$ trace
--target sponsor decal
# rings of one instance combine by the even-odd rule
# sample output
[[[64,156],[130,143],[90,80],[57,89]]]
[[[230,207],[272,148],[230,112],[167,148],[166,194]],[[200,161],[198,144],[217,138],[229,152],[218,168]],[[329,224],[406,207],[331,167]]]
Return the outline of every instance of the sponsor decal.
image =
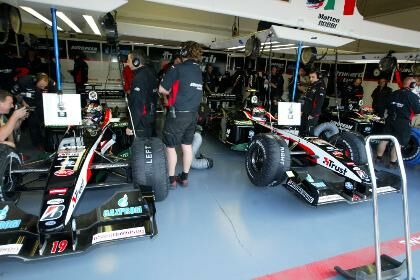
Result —
[[[335,195],[328,195],[319,197],[318,203],[324,203],[336,201],[345,200],[343,197],[337,194],[333,194]]]
[[[356,164],[353,162],[347,162],[346,164],[349,166],[353,166]]]
[[[77,160],[78,158],[78,156],[71,156],[73,157],[68,156],[66,157],[58,157],[57,160],[60,161],[72,159],[73,160]]]
[[[248,139],[251,139],[252,140],[255,134],[256,133],[252,130],[251,129],[248,133]]]
[[[293,172],[291,171],[286,171],[286,175],[290,178],[295,177]]]
[[[316,183],[311,183],[314,187],[318,188],[322,188],[326,187],[326,184],[323,182],[314,182]]]
[[[145,154],[146,162],[144,163],[148,164],[152,164],[153,160],[152,147],[147,145],[144,146],[145,150]]]
[[[9,206],[7,205],[2,209],[0,211],[0,230],[10,229],[14,229],[19,227],[21,223],[21,219],[11,220],[6,220],[8,211],[9,211]]]
[[[196,89],[200,91],[202,90],[202,84],[196,83],[192,83],[194,82],[190,83],[190,87],[194,87]]]
[[[288,180],[287,185],[289,186],[302,196],[304,199],[310,203],[313,203],[314,199],[313,197],[309,195],[306,191],[293,181],[292,180]]]
[[[54,226],[56,223],[56,221],[49,221],[44,224],[47,226]]]
[[[65,207],[64,205],[51,205],[47,207],[47,208],[44,212],[40,220],[41,221],[47,221],[59,219],[62,215],[63,211],[64,211]]]
[[[92,236],[92,244],[95,244],[99,242],[109,241],[126,238],[141,236],[143,236],[146,234],[145,229],[144,227],[135,227],[137,228],[132,228],[114,231],[98,233]]]
[[[142,206],[128,207],[128,198],[127,194],[124,194],[124,196],[118,200],[118,206],[121,208],[111,209],[107,209],[103,211],[103,217],[114,217],[132,215],[137,214],[141,214],[142,212]]]
[[[332,146],[327,146],[326,149],[326,151],[331,152],[336,150],[336,148]]]
[[[55,177],[56,176],[61,177],[65,177],[70,176],[74,174],[74,171],[69,169],[61,169],[54,172]]]
[[[0,255],[15,255],[19,254],[20,251],[23,245],[24,244],[9,244],[5,245],[0,245]]]
[[[62,204],[64,201],[64,199],[52,199],[47,201],[47,205],[55,205]]]
[[[317,145],[322,146],[329,145],[329,143],[322,139],[316,138],[309,141]]]
[[[66,240],[62,240],[60,241],[54,241],[52,246],[51,253],[52,254],[58,253],[62,253],[66,249],[68,245],[68,241]]]
[[[335,157],[340,158],[344,157],[343,156],[343,153],[340,151],[333,151],[332,153]]]
[[[323,164],[325,164],[329,169],[333,170],[338,173],[342,175],[345,175],[347,173],[347,169],[343,168],[342,168],[338,166],[331,160],[326,157],[324,157]]]
[[[53,188],[55,189],[50,189],[49,192],[50,195],[65,195],[67,191],[67,188]]]
[[[306,4],[308,8],[313,9],[318,9],[323,8],[323,10],[330,11],[334,11],[336,8],[336,0],[307,0]],[[356,0],[344,0],[344,5],[342,13],[346,16],[349,16],[354,14],[354,10],[356,6]]]
[[[349,182],[345,182],[344,187],[348,190],[353,190],[354,188],[354,187],[353,183]]]
[[[333,121],[336,125],[338,127],[343,129],[347,131],[351,131],[353,129],[354,125],[347,124],[335,121]]]
[[[420,236],[414,237],[416,236],[412,237],[411,237],[409,241],[410,247],[412,246],[419,245],[420,245]],[[406,243],[405,240],[403,240],[399,241],[400,244],[404,244]],[[1,252],[0,254],[1,256]]]
[[[60,152],[59,154],[58,152],[58,157],[77,157],[81,154],[79,153],[64,152]]]
[[[359,169],[359,170],[354,169],[361,179],[366,181],[370,181],[369,175],[365,172],[364,171]]]

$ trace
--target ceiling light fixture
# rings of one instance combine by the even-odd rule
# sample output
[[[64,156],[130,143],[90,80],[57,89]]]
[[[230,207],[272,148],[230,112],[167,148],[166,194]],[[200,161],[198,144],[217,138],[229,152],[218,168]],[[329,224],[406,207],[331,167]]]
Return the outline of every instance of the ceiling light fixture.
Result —
[[[52,22],[48,19],[33,9],[29,7],[23,6],[21,6],[19,7],[28,13],[42,21],[51,27],[52,26]],[[63,31],[63,29],[57,26],[57,30],[62,31]]]
[[[76,32],[78,33],[82,33],[82,31],[62,12],[58,11],[57,10],[56,15],[62,20],[71,28]]]
[[[92,16],[88,15],[83,15],[84,19],[86,20],[94,34],[99,35],[101,35],[101,33],[96,23],[95,22],[95,21]]]
[[[233,50],[245,48],[245,46],[238,46],[234,47],[226,48],[229,50]]]

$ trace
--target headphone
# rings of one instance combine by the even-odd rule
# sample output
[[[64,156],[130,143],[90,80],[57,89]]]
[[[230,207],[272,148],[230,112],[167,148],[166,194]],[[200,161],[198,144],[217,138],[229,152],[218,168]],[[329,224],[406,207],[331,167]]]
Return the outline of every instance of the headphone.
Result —
[[[136,57],[133,57],[132,62],[133,66],[137,68],[138,67],[139,67],[141,63],[140,58]]]
[[[179,55],[182,57],[186,57],[188,54],[187,45],[188,47],[188,42],[185,43],[184,42],[181,46],[181,50],[180,48]]]
[[[133,51],[132,53],[131,51],[132,58],[132,62],[133,66],[137,68],[138,67],[142,64],[144,58],[143,57],[142,53],[141,53],[138,51]]]

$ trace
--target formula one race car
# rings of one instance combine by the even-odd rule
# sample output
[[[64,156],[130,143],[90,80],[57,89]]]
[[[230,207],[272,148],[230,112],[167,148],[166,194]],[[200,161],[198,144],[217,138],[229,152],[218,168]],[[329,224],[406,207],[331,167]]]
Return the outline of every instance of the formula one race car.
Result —
[[[166,158],[163,144],[156,138],[145,139],[135,138],[131,147],[131,160],[117,156],[118,150],[124,150],[121,139],[125,134],[125,126],[111,118],[111,109],[95,107],[87,109],[82,126],[69,126],[56,152],[43,162],[22,164],[22,160],[15,150],[6,145],[0,145],[0,171],[2,179],[0,183],[0,256],[15,257],[27,260],[82,252],[93,245],[113,240],[145,236],[152,237],[158,233],[155,219],[155,200],[162,200],[168,195],[168,182],[166,174]],[[115,187],[129,189],[128,191],[117,191],[104,203],[87,213],[76,216],[74,212],[87,189],[96,189],[105,187]],[[41,180],[44,184],[40,189],[44,192],[39,216],[26,213],[16,205],[21,192],[35,190],[30,183]],[[103,171],[119,175],[113,177],[124,177],[123,182],[104,182]],[[131,165],[133,172],[129,171]]]
[[[306,202],[314,206],[343,201],[354,203],[368,200],[372,198],[371,186],[372,182],[368,172],[366,153],[364,147],[364,140],[362,136],[353,132],[339,132],[337,127],[330,123],[323,123],[314,129],[313,135],[305,137],[299,136],[296,130],[286,127],[278,126],[274,117],[259,106],[238,110],[226,111],[218,123],[222,130],[222,139],[225,143],[236,145],[248,142],[246,156],[246,170],[249,178],[255,186],[274,186],[282,183],[287,179],[285,186]],[[377,171],[378,191],[382,194],[400,191],[400,178],[394,174],[382,171]]]

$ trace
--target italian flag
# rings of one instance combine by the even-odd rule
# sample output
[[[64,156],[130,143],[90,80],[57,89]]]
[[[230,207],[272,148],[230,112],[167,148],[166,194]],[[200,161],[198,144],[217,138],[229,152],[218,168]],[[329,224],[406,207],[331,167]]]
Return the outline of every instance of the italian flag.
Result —
[[[353,15],[356,4],[356,0],[345,0],[343,15]],[[324,6],[324,10],[334,10],[335,6],[335,0],[328,0],[328,1],[325,7]]]

